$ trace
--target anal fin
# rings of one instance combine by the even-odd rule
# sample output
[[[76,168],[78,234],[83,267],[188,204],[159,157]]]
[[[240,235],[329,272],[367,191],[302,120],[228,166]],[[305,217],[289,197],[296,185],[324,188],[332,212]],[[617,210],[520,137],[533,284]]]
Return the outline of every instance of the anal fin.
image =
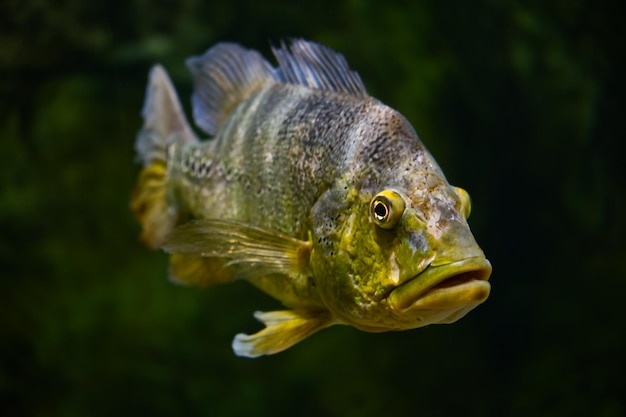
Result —
[[[284,350],[303,340],[317,331],[334,324],[326,311],[318,310],[298,309],[300,310],[290,310],[267,312],[258,312],[254,313],[255,318],[266,325],[264,329],[252,335],[240,334],[235,336],[232,346],[236,355],[253,358],[258,356],[274,354]]]
[[[182,254],[172,254],[170,257],[170,280],[177,283],[196,286],[205,287],[231,281],[234,276],[234,272],[232,268],[224,265],[227,260],[222,258],[208,257],[204,257],[196,255]]]
[[[165,185],[166,181],[166,167],[164,162],[157,160],[142,169],[136,188],[132,195],[130,207],[136,218],[142,226],[142,232],[140,238],[145,244],[154,249],[158,248],[164,241],[167,234],[173,229],[175,224],[179,221],[179,215],[176,209],[170,206],[167,198]]]

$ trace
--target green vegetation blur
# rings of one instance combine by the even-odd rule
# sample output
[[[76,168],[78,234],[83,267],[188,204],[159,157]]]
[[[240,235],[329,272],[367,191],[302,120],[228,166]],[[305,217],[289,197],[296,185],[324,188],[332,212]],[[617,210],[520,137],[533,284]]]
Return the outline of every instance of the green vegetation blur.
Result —
[[[622,68],[624,29],[617,1],[305,1],[64,1],[6,0],[0,6],[0,416],[514,416],[626,416],[623,388],[626,349],[625,178],[617,142],[624,140]],[[342,326],[333,327],[278,355],[253,360],[235,357],[229,345],[235,333],[258,331],[252,312],[277,308],[276,302],[243,282],[204,290],[174,285],[167,280],[166,254],[146,249],[137,240],[139,229],[128,209],[129,196],[139,170],[133,150],[149,67],[160,61],[170,73],[188,112],[191,81],[183,60],[223,40],[235,41],[269,55],[271,45],[291,36],[318,41],[342,52],[375,97],[406,114],[453,184],[467,188],[473,200],[471,227],[493,265],[492,294],[486,303],[455,324],[395,333],[369,334]]]

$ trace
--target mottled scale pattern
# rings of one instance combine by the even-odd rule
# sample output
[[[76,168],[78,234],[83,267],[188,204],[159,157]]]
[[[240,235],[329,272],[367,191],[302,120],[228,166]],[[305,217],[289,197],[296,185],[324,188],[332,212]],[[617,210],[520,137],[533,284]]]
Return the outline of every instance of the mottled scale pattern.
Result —
[[[371,332],[417,328],[432,323],[453,323],[488,297],[491,267],[472,235],[466,220],[470,210],[469,196],[464,190],[452,187],[407,120],[396,111],[369,96],[357,73],[351,70],[342,55],[318,44],[297,39],[273,51],[280,65],[273,67],[258,53],[230,43],[218,44],[202,55],[186,61],[194,79],[193,115],[196,126],[212,137],[200,141],[187,124],[173,88],[163,69],[152,70],[144,112],[145,123],[136,146],[145,165],[131,207],[144,228],[145,241],[153,247],[162,246],[171,256],[171,274],[176,281],[197,285],[210,285],[243,278],[283,303],[289,310],[254,314],[266,327],[253,335],[236,335],[232,347],[238,355],[253,356],[276,353],[329,325],[343,323]]]
[[[272,84],[240,104],[224,127],[215,138],[177,150],[171,168],[172,185],[192,215],[203,218],[215,217],[242,220],[304,238],[311,225],[309,213],[318,198],[337,179],[365,169],[374,170],[377,175],[368,175],[370,183],[392,171],[391,163],[400,164],[397,146],[389,146],[390,141],[404,142],[405,155],[412,159],[420,155],[422,150],[409,124],[395,111],[372,98],[364,99],[324,90],[315,90],[298,85]],[[397,134],[407,128],[406,134]]]

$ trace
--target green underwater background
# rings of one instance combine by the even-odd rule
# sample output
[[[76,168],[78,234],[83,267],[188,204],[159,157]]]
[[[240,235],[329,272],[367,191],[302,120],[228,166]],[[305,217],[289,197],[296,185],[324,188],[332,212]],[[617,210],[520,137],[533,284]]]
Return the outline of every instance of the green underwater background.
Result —
[[[623,68],[625,27],[619,1],[356,1],[115,1],[6,0],[0,6],[0,415],[5,416],[534,416],[625,416],[626,402],[623,389],[626,372],[626,176],[624,172],[624,96]],[[220,41],[235,41],[270,56],[270,46],[290,37],[301,37],[325,44],[343,54],[373,95],[406,115],[453,184],[468,189],[474,206],[469,225],[493,266],[491,298],[457,323],[395,333],[369,334],[342,325],[328,328],[279,355],[251,360],[234,356],[230,344],[235,333],[260,330],[251,313],[278,308],[278,303],[244,282],[203,290],[175,285],[167,281],[167,257],[138,243],[139,228],[127,206],[139,169],[133,150],[149,68],[158,61],[169,71],[188,113],[192,83],[183,61]]]

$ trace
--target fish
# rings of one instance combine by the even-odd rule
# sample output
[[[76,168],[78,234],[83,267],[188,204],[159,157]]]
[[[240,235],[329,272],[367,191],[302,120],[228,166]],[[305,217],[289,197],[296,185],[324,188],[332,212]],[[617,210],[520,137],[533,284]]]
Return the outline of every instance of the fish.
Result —
[[[243,279],[283,304],[284,310],[253,313],[265,327],[253,334],[236,334],[231,346],[237,356],[256,357],[278,353],[331,325],[347,325],[369,332],[402,331],[434,324],[454,323],[488,298],[492,268],[466,222],[471,210],[470,196],[464,189],[452,186],[407,119],[395,110],[369,95],[359,75],[349,67],[344,56],[321,44],[301,39],[291,39],[271,48],[278,64],[272,65],[258,51],[230,42],[218,43],[202,54],[185,60],[193,81],[192,112],[195,130],[188,121],[166,70],[159,63],[151,68],[142,112],[143,124],[134,143],[142,168],[129,204],[142,229],[140,239],[149,247],[164,250],[169,256],[169,278],[174,282],[202,288]]]

